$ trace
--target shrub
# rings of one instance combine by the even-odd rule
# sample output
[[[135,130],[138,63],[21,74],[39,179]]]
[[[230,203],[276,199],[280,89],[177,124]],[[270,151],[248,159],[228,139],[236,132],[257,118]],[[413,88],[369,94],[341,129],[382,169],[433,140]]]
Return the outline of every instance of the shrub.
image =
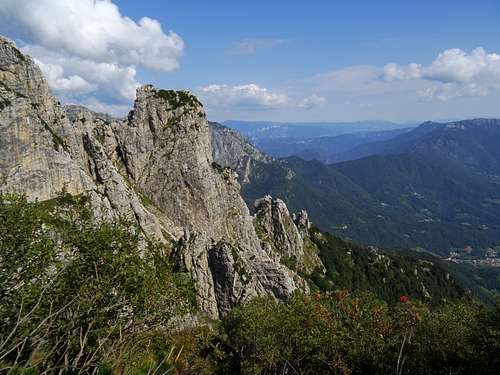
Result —
[[[64,195],[54,201],[41,203],[28,203],[24,198],[0,196],[0,367],[45,370],[73,369],[81,372],[89,371],[110,357],[117,362],[139,348],[128,345],[159,325],[165,325],[174,315],[188,311],[190,306],[183,294],[176,288],[170,264],[159,245],[145,240],[138,228],[125,221],[97,225],[91,220],[83,199]]]
[[[222,322],[223,333],[219,336],[227,354],[221,364],[221,373],[266,374],[298,373],[303,374],[447,374],[494,373],[498,370],[499,326],[499,312],[474,305],[454,303],[434,311],[422,303],[408,300],[389,306],[369,295],[354,297],[347,292],[339,291],[329,294],[296,295],[283,304],[268,298],[255,299],[247,305],[233,310]]]

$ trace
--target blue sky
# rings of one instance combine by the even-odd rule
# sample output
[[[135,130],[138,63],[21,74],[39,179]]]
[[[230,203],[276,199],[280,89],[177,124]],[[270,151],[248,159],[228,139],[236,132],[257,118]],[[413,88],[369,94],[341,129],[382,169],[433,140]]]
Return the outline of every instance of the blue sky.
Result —
[[[189,89],[202,98],[210,118],[215,120],[236,119],[290,121],[340,121],[382,119],[400,122],[473,117],[500,117],[500,1],[490,1],[302,1],[150,1],[54,0],[22,1],[0,0],[3,4],[0,14],[0,32],[13,39],[39,62],[55,91],[64,101],[79,102],[95,108],[118,113],[126,111],[133,98],[133,90],[137,84],[150,83],[164,88]],[[88,35],[73,29],[75,23],[90,26]],[[154,21],[145,24],[140,21],[144,16]],[[97,37],[99,46],[93,53]],[[99,68],[108,73],[98,75]]]

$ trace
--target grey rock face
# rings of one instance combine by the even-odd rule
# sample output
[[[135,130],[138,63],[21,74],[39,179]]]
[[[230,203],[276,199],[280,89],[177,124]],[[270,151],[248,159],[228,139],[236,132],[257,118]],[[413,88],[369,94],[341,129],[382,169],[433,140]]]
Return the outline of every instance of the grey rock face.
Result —
[[[285,203],[281,200],[268,196],[258,199],[255,203],[256,212],[255,217],[255,225],[263,246],[273,258],[286,264],[292,268],[307,272],[310,272],[317,268],[324,271],[324,267],[317,254],[317,250],[309,238],[309,231],[311,224],[308,218],[307,212],[301,211],[297,217],[291,217]]]
[[[308,235],[310,230],[312,226],[312,224],[309,218],[308,214],[305,210],[301,210],[298,215],[293,214],[292,218],[299,231],[300,232],[302,237],[304,237]]]
[[[72,114],[75,121],[70,121],[67,114],[52,95],[44,78],[32,59],[21,54],[10,41],[2,38],[0,42],[0,101],[5,104],[0,110],[0,192],[25,194],[29,200],[46,200],[54,198],[64,192],[74,195],[88,194],[96,220],[107,220],[122,216],[137,220],[146,233],[164,241],[163,232],[175,231],[175,227],[169,223],[163,223],[141,203],[138,197],[108,157],[105,148],[100,142],[99,130],[105,131],[105,122],[97,118],[89,111],[81,110]]]
[[[217,163],[223,166],[227,166],[236,171],[241,159],[246,158],[251,158],[258,161],[271,162],[273,159],[259,150],[235,131],[216,122],[209,122],[209,129],[211,145],[214,159]]]
[[[29,57],[23,56],[11,42],[2,38],[0,44],[0,192],[24,193],[31,200],[45,200],[57,197],[62,192],[88,195],[96,220],[111,220],[119,216],[125,216],[138,223],[146,235],[164,241],[179,240],[179,245],[173,252],[181,266],[190,272],[195,282],[198,302],[202,310],[215,317],[225,313],[233,306],[257,295],[268,294],[283,299],[299,287],[305,287],[304,281],[263,249],[247,207],[239,194],[239,185],[233,172],[214,163],[208,124],[202,105],[193,95],[184,91],[166,91],[147,86],[139,88],[134,108],[126,119],[116,119],[76,106],[61,107],[51,93],[40,71]]]
[[[303,257],[303,240],[298,229],[295,225],[284,202],[279,199],[273,199],[270,195],[260,199],[255,202],[256,214],[255,216],[256,224],[263,233],[262,239],[267,240],[275,251],[282,256],[292,257],[297,260]]]
[[[277,166],[285,170],[287,174],[287,178],[292,179],[294,176],[294,172],[286,166],[286,163],[275,159],[267,155],[259,150],[235,131],[220,124],[213,122],[209,122],[210,138],[213,157],[215,162],[223,167],[228,167],[235,171],[240,184],[244,185],[249,183],[254,179],[259,178],[259,170],[268,165]]]
[[[231,243],[242,242],[253,248],[257,241],[246,206],[239,195],[239,186],[230,174],[224,174],[212,165],[212,155],[208,133],[208,125],[203,108],[196,98],[187,92],[180,92],[157,90],[149,85],[138,89],[134,110],[130,113],[127,126],[115,126],[114,131],[118,140],[123,165],[134,184],[166,215],[178,225],[191,231],[204,231],[217,241],[224,238]]]
[[[70,138],[70,123],[50,92],[48,86],[39,69],[29,57],[25,56],[4,38],[0,38],[0,186],[0,191],[7,192],[26,193],[29,199],[47,200],[54,197],[53,191],[65,190],[72,194],[80,194],[92,187],[92,181],[73,159],[66,138]]]
[[[209,140],[208,125],[203,108],[196,98],[189,93],[158,90],[149,85],[138,89],[136,104],[125,125],[112,127],[118,141],[120,158],[124,169],[136,187],[148,197],[161,212],[178,226],[184,228],[183,245],[178,253],[182,263],[192,274],[196,284],[199,304],[207,311],[214,315],[225,313],[234,304],[247,300],[250,296],[268,293],[280,298],[297,288],[293,279],[293,274],[284,267],[274,263],[261,248],[247,207],[239,194],[239,185],[231,171],[218,168],[213,162],[211,146]],[[263,277],[259,272],[259,262],[274,265],[273,272]],[[278,286],[271,288],[273,278]],[[259,260],[252,263],[251,258]],[[224,278],[218,273],[223,271]],[[234,252],[228,253],[229,247]]]
[[[238,256],[238,250],[225,243],[221,243],[208,250],[208,262],[213,278],[215,293],[223,298],[218,298],[218,309],[221,314],[228,312],[229,308],[239,303],[245,302],[252,294],[256,295],[257,289],[255,283],[248,271],[245,269],[246,263]],[[252,281],[252,288],[246,288],[246,285]]]
[[[210,135],[213,157],[215,162],[224,167],[228,167],[237,172],[240,183],[249,183],[251,176],[252,166],[256,161],[264,163],[271,163],[273,159],[256,148],[233,130],[224,126],[214,122],[209,122]]]

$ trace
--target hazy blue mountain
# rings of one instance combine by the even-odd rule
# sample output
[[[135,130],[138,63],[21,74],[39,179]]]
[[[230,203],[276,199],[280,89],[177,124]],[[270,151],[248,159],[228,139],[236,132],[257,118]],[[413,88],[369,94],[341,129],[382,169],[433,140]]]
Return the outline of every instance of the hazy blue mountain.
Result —
[[[250,121],[228,120],[222,124],[235,130],[252,142],[256,144],[262,139],[279,138],[293,138],[304,139],[329,136],[335,136],[343,134],[361,133],[366,132],[391,130],[411,127],[411,124],[398,124],[386,121],[375,120],[371,121],[347,122],[293,122],[288,123],[282,122],[258,121]]]
[[[494,177],[500,175],[500,120],[494,119],[476,119],[445,123],[436,123],[428,122],[423,124],[411,131],[400,135],[388,140],[362,144],[340,155],[340,160],[352,160],[371,155],[384,154],[398,154],[412,152],[444,159],[460,164],[476,172]]]
[[[242,189],[243,195],[249,204],[257,197],[268,193],[281,198],[294,210],[304,207],[310,214],[312,219],[320,228],[365,244],[393,247],[421,247],[446,255],[451,249],[469,246],[479,249],[500,245],[500,190],[497,182],[499,159],[500,120],[472,120],[444,124],[436,123],[425,123],[413,130],[382,142],[374,142],[359,146],[358,150],[365,147],[376,154],[351,161],[329,165],[315,161],[308,161],[295,157],[264,163],[254,162]]]
[[[319,160],[325,163],[332,163],[341,160],[345,160],[343,156],[345,153],[363,144],[381,141],[385,141],[410,131],[413,128],[404,128],[391,130],[354,133],[345,134],[334,136],[326,136],[310,138],[292,138],[288,137],[278,138],[260,138],[255,141],[255,145],[263,151],[274,157],[282,157],[297,156],[306,160]]]

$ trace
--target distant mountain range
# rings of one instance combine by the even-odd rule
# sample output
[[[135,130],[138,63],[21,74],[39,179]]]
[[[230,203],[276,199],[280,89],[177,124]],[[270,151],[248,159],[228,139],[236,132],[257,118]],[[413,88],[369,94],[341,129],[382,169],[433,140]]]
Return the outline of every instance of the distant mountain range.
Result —
[[[284,157],[297,156],[305,160],[318,160],[327,163],[332,163],[340,161],[351,160],[350,152],[360,146],[366,144],[379,141],[385,141],[412,130],[412,128],[406,128],[382,131],[376,131],[345,134],[334,136],[327,136],[311,138],[292,138],[288,137],[280,138],[262,138],[255,142],[255,145],[265,152],[275,157],[283,158]]]
[[[470,246],[474,249],[483,249],[500,245],[500,191],[498,182],[500,155],[500,136],[500,120],[489,120],[479,119],[442,124],[438,123],[425,123],[410,131],[406,131],[388,140],[365,143],[349,151],[351,161],[329,165],[316,161],[308,161],[295,157],[271,161],[254,160],[246,162],[244,171],[233,162],[231,166],[246,178],[241,190],[248,204],[265,193],[281,198],[294,210],[305,208],[310,214],[314,223],[323,229],[346,238],[351,238],[363,244],[391,247],[422,248],[445,256],[453,249]]]
[[[351,239],[362,244],[393,248],[398,252],[408,253],[409,249],[417,250],[414,256],[421,260],[425,252],[441,258],[450,257],[449,271],[478,296],[487,300],[500,293],[500,267],[494,267],[500,263],[500,193],[498,177],[498,148],[494,145],[499,142],[500,120],[478,120],[443,123],[425,123],[410,131],[405,131],[385,141],[368,142],[352,149],[346,157],[354,160],[329,165],[312,159],[308,161],[295,156],[281,159],[267,156],[235,131],[215,123],[210,123],[210,130],[214,160],[235,170],[242,187],[242,195],[251,209],[255,198],[268,194],[283,199],[292,211],[307,210],[315,226],[345,239]]]
[[[493,177],[500,173],[500,121],[493,119],[477,119],[447,123],[436,123],[428,122],[423,124],[413,131],[402,134],[392,139],[360,145],[343,154],[344,160],[351,160],[377,154],[388,154],[417,153],[446,160],[465,167],[483,175],[489,175]]]
[[[316,138],[328,136],[336,136],[344,134],[362,133],[391,130],[413,127],[416,124],[399,124],[387,121],[376,120],[352,122],[291,122],[251,121],[228,120],[222,123],[224,126],[229,127],[235,130],[244,137],[257,145],[262,140],[268,140],[274,138],[294,138],[299,139]]]
[[[290,123],[266,122],[225,121],[224,125],[233,129],[261,150],[274,157],[279,158],[297,156],[305,160],[317,160],[327,163],[331,163],[340,161],[351,160],[348,152],[363,144],[379,141],[385,141],[409,131],[417,125],[413,124],[398,124],[386,121],[379,121],[375,121],[320,123]]]

